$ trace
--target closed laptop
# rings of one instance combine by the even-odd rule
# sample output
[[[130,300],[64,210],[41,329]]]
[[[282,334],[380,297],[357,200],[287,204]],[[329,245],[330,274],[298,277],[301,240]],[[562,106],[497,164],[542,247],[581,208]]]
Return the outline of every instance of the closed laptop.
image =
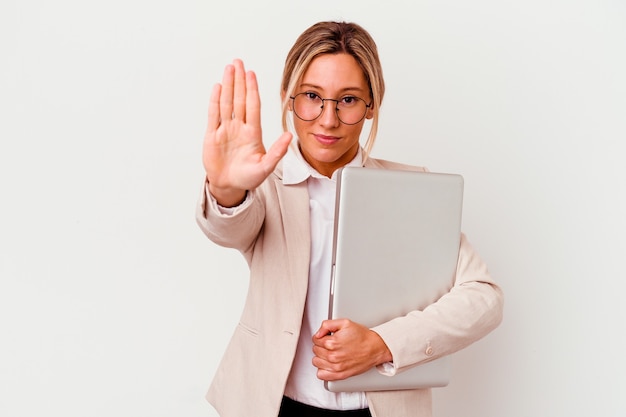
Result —
[[[338,174],[333,251],[333,262],[330,295],[329,318],[347,318],[370,328],[415,310],[421,310],[433,303],[450,290],[454,281],[460,243],[464,178],[456,174],[377,169],[360,167],[344,167]],[[391,376],[382,375],[375,369],[344,380],[325,382],[326,389],[335,392],[394,390],[446,386],[450,381],[450,357],[443,357]]]

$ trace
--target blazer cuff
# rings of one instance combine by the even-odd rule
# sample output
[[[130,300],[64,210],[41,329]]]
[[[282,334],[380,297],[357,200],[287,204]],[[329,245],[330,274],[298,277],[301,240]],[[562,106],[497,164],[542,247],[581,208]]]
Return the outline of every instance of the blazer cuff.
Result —
[[[254,199],[254,191],[246,191],[246,195],[242,203],[237,206],[233,207],[224,207],[218,204],[216,200],[209,190],[209,185],[207,180],[204,187],[205,201],[205,210],[204,214],[206,218],[209,211],[220,215],[226,217],[233,216],[248,207]]]
[[[394,364],[393,362],[386,362],[376,366],[377,371],[381,374],[387,376],[392,376],[396,375],[397,371],[397,369]]]

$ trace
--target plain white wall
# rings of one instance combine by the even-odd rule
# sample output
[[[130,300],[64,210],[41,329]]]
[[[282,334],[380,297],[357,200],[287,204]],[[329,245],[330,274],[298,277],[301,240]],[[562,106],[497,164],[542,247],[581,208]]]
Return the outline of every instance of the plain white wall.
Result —
[[[211,417],[217,415],[203,397],[239,315],[247,287],[247,269],[239,254],[210,244],[195,225],[194,211],[203,176],[200,154],[210,87],[220,80],[224,65],[239,56],[258,74],[262,94],[265,141],[272,142],[280,133],[278,90],[284,57],[298,34],[315,21],[329,19],[354,20],[369,29],[379,44],[388,86],[375,156],[428,166],[431,170],[461,173],[466,179],[464,229],[506,292],[505,320],[495,332],[455,356],[451,386],[435,391],[435,417],[625,416],[623,393],[626,389],[624,279],[626,198],[623,143],[626,138],[626,12],[624,1],[574,0],[507,2],[493,0],[463,1],[240,1],[236,2],[116,0],[106,2],[10,0],[0,4],[0,416],[58,416]]]

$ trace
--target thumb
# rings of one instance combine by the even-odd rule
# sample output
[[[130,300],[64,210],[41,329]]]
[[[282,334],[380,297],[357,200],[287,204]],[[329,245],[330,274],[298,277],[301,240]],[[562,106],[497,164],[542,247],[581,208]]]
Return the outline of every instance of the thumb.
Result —
[[[271,146],[263,158],[264,167],[266,172],[270,172],[274,170],[274,169],[278,163],[287,152],[289,144],[294,136],[289,132],[284,132]]]
[[[346,326],[348,321],[344,319],[336,319],[334,320],[324,320],[321,324],[319,330],[315,333],[314,338],[322,338],[329,335],[329,334],[337,332]]]

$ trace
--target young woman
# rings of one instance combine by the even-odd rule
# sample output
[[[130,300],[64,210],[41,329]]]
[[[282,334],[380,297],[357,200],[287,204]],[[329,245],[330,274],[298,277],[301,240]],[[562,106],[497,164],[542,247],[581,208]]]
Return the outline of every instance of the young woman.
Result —
[[[255,76],[239,59],[226,67],[222,82],[212,89],[203,153],[206,180],[196,216],[202,231],[216,244],[240,250],[250,266],[249,291],[242,316],[216,373],[207,397],[222,417],[279,416],[332,416],[417,417],[431,416],[431,393],[429,389],[378,392],[334,393],[325,390],[324,381],[344,379],[376,367],[379,371],[392,375],[414,365],[456,352],[486,335],[501,322],[503,299],[501,289],[495,284],[483,262],[462,235],[454,288],[433,305],[370,329],[348,319],[327,320],[335,188],[334,172],[346,165],[378,168],[425,170],[369,157],[376,135],[379,111],[385,90],[376,44],[366,30],[354,23],[320,22],[304,31],[287,55],[281,88],[284,134],[266,151],[263,144],[260,120],[260,100]],[[358,142],[366,119],[371,119],[371,131],[364,147]],[[296,139],[288,130],[291,121]]]

